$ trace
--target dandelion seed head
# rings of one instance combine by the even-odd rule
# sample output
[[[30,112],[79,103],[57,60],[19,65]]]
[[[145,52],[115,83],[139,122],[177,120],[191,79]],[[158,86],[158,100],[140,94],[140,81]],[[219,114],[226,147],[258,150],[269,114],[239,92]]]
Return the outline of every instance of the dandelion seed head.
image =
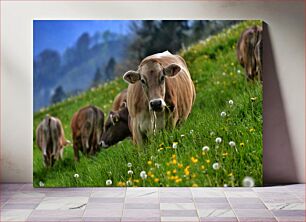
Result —
[[[112,185],[112,180],[108,179],[107,181],[106,179],[106,185],[108,186]]]
[[[226,116],[226,112],[222,111],[220,115],[221,117],[225,117]]]
[[[172,147],[174,149],[176,149],[177,148],[178,142],[173,142]]]
[[[203,152],[205,152],[209,151],[209,147],[208,146],[204,146],[202,149]]]
[[[140,176],[143,180],[147,178],[147,175],[145,171],[141,171],[140,174]]]
[[[233,100],[230,100],[228,101],[229,105],[233,105],[234,104]]]
[[[127,165],[130,169],[132,167],[132,163],[129,162]]]
[[[218,164],[217,162],[212,165],[212,166],[214,170],[218,170],[220,167],[219,162]]]
[[[253,178],[248,176],[247,176],[243,179],[242,183],[243,187],[254,187],[255,183]]]
[[[229,144],[229,146],[233,147],[237,146],[236,145],[234,141],[230,141]]]
[[[215,140],[216,143],[220,144],[222,141],[223,140],[219,137],[218,136]]]
[[[132,175],[133,173],[132,169],[131,171],[130,169],[128,172],[129,175]]]

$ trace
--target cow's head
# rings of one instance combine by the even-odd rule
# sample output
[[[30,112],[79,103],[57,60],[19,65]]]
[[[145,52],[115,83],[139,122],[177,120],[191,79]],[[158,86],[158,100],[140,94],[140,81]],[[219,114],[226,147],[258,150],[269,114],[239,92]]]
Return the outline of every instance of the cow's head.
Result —
[[[147,98],[148,102],[149,110],[157,112],[163,111],[166,105],[165,100],[164,102],[165,96],[165,79],[169,77],[173,77],[179,73],[181,69],[180,65],[175,64],[171,64],[165,67],[163,67],[157,62],[152,61],[148,61],[140,67],[139,67],[138,71],[129,71],[124,74],[123,78],[127,83],[134,84],[140,81],[144,92]]]
[[[119,111],[113,112],[115,111],[111,111],[105,123],[104,130],[100,144],[102,147],[106,148],[115,144],[122,140],[131,135],[128,124],[128,114],[129,116],[128,110],[126,106],[126,103],[123,103]]]

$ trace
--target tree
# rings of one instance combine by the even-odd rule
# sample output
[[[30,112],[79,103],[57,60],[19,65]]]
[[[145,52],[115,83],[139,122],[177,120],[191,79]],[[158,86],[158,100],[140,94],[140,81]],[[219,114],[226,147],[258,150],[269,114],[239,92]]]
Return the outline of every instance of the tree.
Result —
[[[59,86],[55,89],[54,93],[51,98],[51,102],[52,104],[60,102],[64,99],[65,99],[66,95],[62,87],[63,86]]]
[[[111,80],[112,78],[113,80],[115,67],[116,66],[116,62],[114,58],[112,57],[111,57],[108,62],[105,68],[105,76],[107,81]]]
[[[101,75],[100,68],[97,68],[96,70],[92,84],[92,87],[95,87],[99,85],[103,80],[102,73]]]

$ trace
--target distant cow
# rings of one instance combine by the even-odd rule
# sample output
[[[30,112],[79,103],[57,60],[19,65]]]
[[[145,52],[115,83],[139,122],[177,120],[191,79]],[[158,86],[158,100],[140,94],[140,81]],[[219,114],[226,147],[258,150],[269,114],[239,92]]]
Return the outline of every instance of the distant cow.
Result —
[[[258,26],[254,26],[252,27],[247,29],[242,33],[237,45],[237,57],[240,63],[245,69],[246,74],[248,80],[253,80],[256,78],[262,80],[262,49],[263,45],[262,40],[262,28]]]
[[[131,128],[133,137],[133,141],[137,144],[142,145],[147,136],[158,130],[165,128],[172,128],[182,121],[186,120],[191,111],[196,95],[194,85],[186,64],[183,58],[177,55],[173,55],[167,51],[165,52],[156,54],[149,56],[142,60],[137,71],[129,71],[124,74],[123,79],[129,83],[127,95],[127,108],[128,108],[131,120]]]
[[[127,89],[126,89],[117,95],[113,103],[112,109],[105,123],[104,132],[102,136],[102,147],[106,148],[115,144],[120,141],[124,140],[127,137],[131,136],[131,132],[129,128],[129,113],[127,107]]]
[[[64,131],[62,125],[61,121],[57,118],[47,115],[46,116],[38,126],[36,130],[36,139],[37,145],[42,151],[43,155],[44,165],[48,167],[53,166],[54,162],[58,159],[62,159],[63,155],[63,150],[64,146],[70,144],[70,141],[65,139]]]
[[[90,105],[82,108],[74,114],[71,123],[73,138],[74,157],[78,162],[79,158],[79,149],[86,155],[91,154],[95,154],[99,149],[99,143],[101,139],[103,131],[104,119],[104,113],[100,109],[95,106]]]

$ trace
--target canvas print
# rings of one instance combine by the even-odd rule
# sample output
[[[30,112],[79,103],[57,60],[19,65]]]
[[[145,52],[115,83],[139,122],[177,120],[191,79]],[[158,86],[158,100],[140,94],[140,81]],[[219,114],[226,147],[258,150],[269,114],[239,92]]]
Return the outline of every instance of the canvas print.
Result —
[[[262,160],[263,149],[262,134],[263,121],[262,110],[263,93],[262,80],[262,22],[257,20],[240,21],[228,20],[33,20],[33,79],[34,83],[33,124],[33,186],[38,187],[219,187],[261,186],[263,173]]]

